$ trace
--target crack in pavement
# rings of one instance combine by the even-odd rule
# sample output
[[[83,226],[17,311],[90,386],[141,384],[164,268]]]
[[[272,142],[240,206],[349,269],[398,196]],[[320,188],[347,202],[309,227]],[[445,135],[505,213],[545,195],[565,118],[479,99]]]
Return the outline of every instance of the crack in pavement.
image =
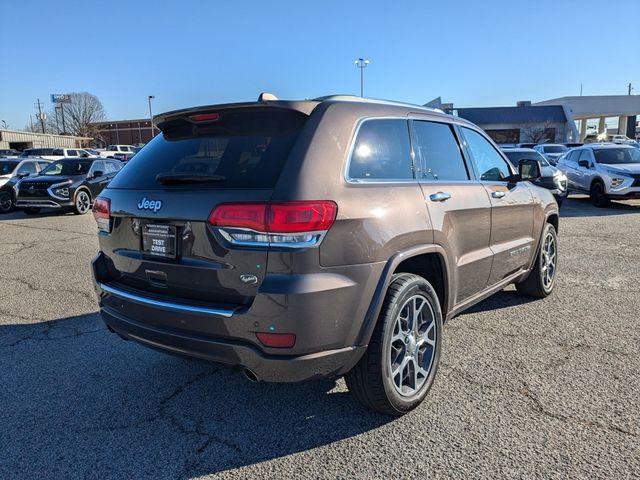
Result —
[[[56,328],[55,321],[47,321],[42,329],[31,333],[18,339],[6,344],[0,344],[1,349],[15,347],[23,343],[30,341],[40,342],[45,341],[54,341],[79,337],[87,334],[91,334],[107,330],[103,327],[93,330],[82,330],[71,328],[73,334],[51,337],[52,330],[64,328],[66,329],[70,327],[62,327]]]
[[[27,225],[11,221],[4,221],[2,224],[19,228],[25,228],[38,230],[53,231],[61,233],[71,233],[84,236],[97,237],[96,234],[71,230],[58,229],[49,227],[38,227],[30,225]]]
[[[495,385],[478,380],[473,377],[466,372],[454,367],[440,364],[447,367],[455,374],[462,379],[474,385],[507,393],[518,393],[527,399],[532,406],[534,411],[540,415],[567,423],[571,422],[580,424],[589,427],[593,427],[634,437],[639,436],[638,433],[625,429],[616,425],[590,420],[583,419],[572,415],[567,415],[551,411],[543,405],[537,394],[533,391],[528,383],[523,380],[519,380],[522,386],[519,390],[514,390],[501,385]]]
[[[80,290],[75,290],[60,288],[49,288],[36,285],[24,279],[20,278],[8,278],[4,281],[14,282],[19,284],[27,288],[32,291],[37,292],[48,292],[59,293],[78,294],[85,297],[85,298],[94,303],[97,301],[93,294]]]

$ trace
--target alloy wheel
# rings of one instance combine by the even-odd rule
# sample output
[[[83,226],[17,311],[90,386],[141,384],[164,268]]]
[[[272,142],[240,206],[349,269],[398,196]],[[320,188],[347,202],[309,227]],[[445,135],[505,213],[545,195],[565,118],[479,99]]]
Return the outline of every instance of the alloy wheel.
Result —
[[[388,354],[388,366],[393,385],[398,393],[405,397],[414,396],[424,385],[432,368],[436,352],[436,325],[434,312],[429,302],[425,296],[418,294],[407,299],[400,309],[395,321]]]
[[[546,290],[550,289],[554,280],[556,269],[556,239],[550,231],[546,234],[541,253],[541,267],[540,272],[543,285]]]
[[[80,192],[77,197],[76,201],[76,205],[78,212],[82,213],[86,213],[89,209],[90,207],[90,200],[88,194],[85,192]]]

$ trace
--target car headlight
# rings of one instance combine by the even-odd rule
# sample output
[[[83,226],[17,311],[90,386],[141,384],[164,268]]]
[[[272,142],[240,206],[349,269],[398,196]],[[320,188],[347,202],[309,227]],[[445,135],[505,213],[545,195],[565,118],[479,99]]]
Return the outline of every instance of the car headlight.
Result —
[[[610,186],[615,188],[623,184],[625,180],[625,178],[612,178],[610,181]]]
[[[56,188],[53,190],[56,195],[60,197],[63,197],[68,198],[69,196],[69,188],[67,187],[58,187],[60,188]]]

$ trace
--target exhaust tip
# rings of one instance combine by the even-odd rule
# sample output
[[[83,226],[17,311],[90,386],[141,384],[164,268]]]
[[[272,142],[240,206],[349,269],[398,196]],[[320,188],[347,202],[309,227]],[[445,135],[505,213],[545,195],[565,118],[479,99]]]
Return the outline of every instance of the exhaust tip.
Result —
[[[251,370],[247,368],[243,368],[243,373],[248,380],[254,383],[260,382],[259,381],[259,379],[257,375]]]

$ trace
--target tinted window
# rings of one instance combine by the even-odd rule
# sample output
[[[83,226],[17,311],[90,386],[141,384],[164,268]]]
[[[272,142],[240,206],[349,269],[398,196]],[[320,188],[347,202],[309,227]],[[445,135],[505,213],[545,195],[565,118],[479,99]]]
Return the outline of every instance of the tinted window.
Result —
[[[584,160],[591,162],[592,158],[590,151],[587,149],[585,149],[580,151],[580,154],[577,161]]]
[[[62,149],[54,149],[52,153],[52,155],[60,156],[64,156],[64,153]]]
[[[19,162],[9,161],[0,161],[0,175],[4,175],[11,174],[13,171],[17,166]]]
[[[179,184],[163,187],[181,189],[252,188],[272,188],[278,179],[291,150],[308,116],[296,111],[268,109],[221,112],[219,120],[195,125],[182,119],[171,120],[161,124],[162,134],[158,135],[123,168],[127,174],[117,176],[110,184],[110,188],[156,189],[162,186],[156,179],[157,174],[187,174],[195,176],[219,176],[221,181]]]
[[[106,172],[105,162],[101,161],[98,161],[94,162],[90,170],[91,175],[95,175],[95,172],[102,172],[102,174],[105,174]]]
[[[67,176],[87,174],[92,162],[89,160],[60,160],[50,164],[50,165],[41,172],[41,175],[63,175]]]
[[[506,162],[489,141],[476,131],[467,128],[463,128],[465,139],[477,169],[480,175],[480,180],[495,181],[505,180],[512,174]]]
[[[408,125],[407,120],[395,119],[381,119],[379,120],[369,120],[362,123],[359,129],[351,158],[349,170],[349,177],[355,179],[374,179],[399,180],[414,179]]]
[[[67,156],[72,157],[78,156],[78,151],[76,150],[67,150]]]
[[[469,180],[468,175],[458,142],[450,125],[442,123],[423,121],[413,121],[415,135],[414,144],[414,150],[421,160],[422,170],[422,178],[429,180],[454,181]]]
[[[594,151],[595,157],[597,162],[603,164],[617,164],[640,163],[640,150],[633,148],[611,148],[607,149],[595,149]]]

